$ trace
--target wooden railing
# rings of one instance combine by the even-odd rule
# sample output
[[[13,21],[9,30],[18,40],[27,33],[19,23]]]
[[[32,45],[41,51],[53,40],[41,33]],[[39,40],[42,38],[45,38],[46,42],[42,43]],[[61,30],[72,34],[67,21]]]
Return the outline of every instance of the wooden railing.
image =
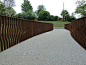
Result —
[[[86,51],[86,17],[82,17],[82,18],[77,19],[73,21],[69,24],[65,24],[65,29],[67,29],[71,32],[71,36],[84,48]]]
[[[39,34],[53,30],[53,24],[47,23],[38,22],[30,20],[21,19],[12,17],[4,16],[5,15],[0,15],[0,38],[1,44],[0,42],[1,50],[2,51],[8,49],[8,48],[17,44],[25,40],[30,38]]]

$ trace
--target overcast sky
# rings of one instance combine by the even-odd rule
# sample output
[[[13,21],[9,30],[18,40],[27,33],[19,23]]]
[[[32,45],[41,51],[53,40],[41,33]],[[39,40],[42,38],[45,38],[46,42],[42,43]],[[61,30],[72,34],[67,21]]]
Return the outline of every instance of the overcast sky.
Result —
[[[29,0],[33,8],[33,11],[36,11],[39,4],[40,5],[44,5],[47,11],[49,11],[51,15],[53,15],[62,16],[60,15],[63,9],[63,1],[64,3],[64,9],[68,11],[70,14],[74,12],[76,8],[76,3],[75,5],[76,0]],[[23,0],[15,0],[15,2],[16,6],[14,8],[17,13],[21,13],[21,5],[23,2]]]

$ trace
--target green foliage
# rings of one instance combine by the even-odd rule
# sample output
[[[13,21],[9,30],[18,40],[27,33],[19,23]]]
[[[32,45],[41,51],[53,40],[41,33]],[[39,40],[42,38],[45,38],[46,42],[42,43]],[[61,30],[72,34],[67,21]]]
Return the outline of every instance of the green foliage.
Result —
[[[21,5],[22,11],[26,13],[30,10],[32,11],[33,9],[30,2],[28,0],[24,0],[24,3]]]
[[[84,0],[77,0],[76,3],[77,7],[82,6],[86,4],[86,1]]]
[[[3,15],[10,16],[15,15],[16,12],[15,11],[12,7],[8,6],[9,7],[4,7],[2,11],[3,11]]]
[[[2,16],[3,12],[4,4],[0,1],[0,13]]]
[[[48,11],[45,11],[43,10],[39,12],[38,16],[38,20],[42,20],[45,21],[49,20],[50,14]]]
[[[71,22],[77,18],[70,16],[68,18],[69,23],[70,22]]]
[[[83,16],[86,16],[86,1],[84,0],[80,0],[82,1],[77,1],[76,3],[77,5],[77,9],[76,7],[75,13],[80,14]]]
[[[45,12],[46,9],[44,5],[40,5],[39,4],[38,9],[36,12],[37,16],[38,15],[40,11],[44,10]]]
[[[70,16],[68,11],[67,10],[63,10],[61,13],[61,16],[63,16],[64,20],[67,21],[71,22],[72,21],[76,19],[74,16],[74,14],[73,12],[71,16]]]
[[[16,13],[14,9],[10,6],[5,7],[4,5],[5,4],[0,1],[0,14],[2,15],[11,16],[16,14],[14,13]]]
[[[86,16],[86,3],[85,5],[77,7],[75,13],[80,14],[83,16]]]
[[[33,9],[31,5],[30,1],[26,0],[24,0],[24,2],[21,6],[23,12],[16,15],[15,17],[26,19],[33,20],[35,15],[33,11]]]
[[[59,16],[55,16],[51,15],[50,16],[49,20],[52,21],[57,21],[58,17]]]
[[[69,16],[69,12],[67,10],[63,10],[61,13],[61,16],[63,16],[63,18],[66,22],[67,21]]]
[[[11,7],[15,6],[15,0],[3,0],[4,4],[5,8],[6,7],[10,6]]]
[[[29,10],[27,13],[21,12],[23,13],[16,14],[14,17],[25,19],[32,20],[35,18],[33,12]]]

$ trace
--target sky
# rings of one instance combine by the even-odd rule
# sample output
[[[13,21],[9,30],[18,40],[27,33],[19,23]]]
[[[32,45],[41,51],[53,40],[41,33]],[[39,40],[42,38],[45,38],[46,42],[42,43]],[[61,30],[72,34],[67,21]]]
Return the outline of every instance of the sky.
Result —
[[[46,11],[50,12],[50,15],[56,15],[60,17],[62,16],[60,15],[63,9],[63,2],[64,4],[64,9],[68,11],[70,15],[74,12],[76,8],[76,3],[75,5],[76,0],[27,0],[30,1],[31,4],[33,8],[33,11],[36,11],[39,4],[40,5],[44,5],[46,9]],[[16,6],[12,8],[14,8],[16,12],[17,13],[21,13],[22,12],[21,9],[21,5],[23,2],[23,0],[15,0],[15,2]]]

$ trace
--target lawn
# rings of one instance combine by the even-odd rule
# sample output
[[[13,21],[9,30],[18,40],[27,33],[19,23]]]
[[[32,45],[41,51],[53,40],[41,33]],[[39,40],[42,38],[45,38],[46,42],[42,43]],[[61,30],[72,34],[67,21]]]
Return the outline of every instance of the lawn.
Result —
[[[51,23],[55,26],[53,27],[64,27],[64,24],[68,24],[72,22],[62,21],[41,21],[39,22]]]

